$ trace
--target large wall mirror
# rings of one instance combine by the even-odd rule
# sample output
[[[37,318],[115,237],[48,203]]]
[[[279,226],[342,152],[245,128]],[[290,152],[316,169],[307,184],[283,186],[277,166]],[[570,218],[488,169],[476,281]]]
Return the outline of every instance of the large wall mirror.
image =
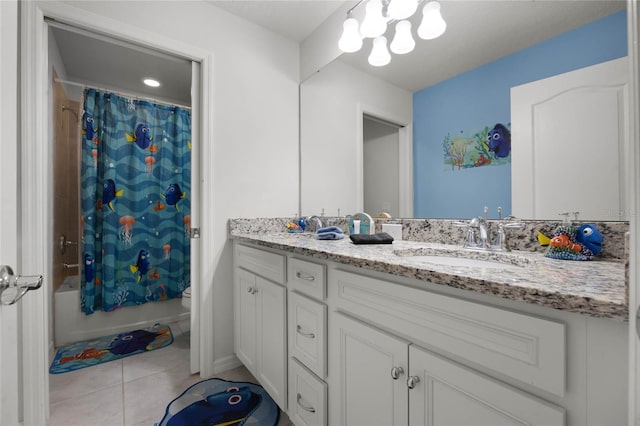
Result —
[[[512,88],[626,57],[627,50],[626,1],[452,1],[442,0],[442,14],[447,23],[447,32],[436,40],[416,40],[416,49],[407,55],[393,55],[389,65],[375,69],[366,62],[372,43],[368,39],[360,52],[342,55],[301,83],[301,213],[305,215],[324,213],[330,215],[355,213],[367,207],[373,216],[388,209],[395,217],[468,218],[482,214],[484,205],[490,208],[489,218],[497,217],[497,207],[526,219],[559,219],[552,203],[566,198],[568,186],[560,182],[536,196],[553,207],[543,213],[523,207],[536,193],[529,181],[523,186],[521,176],[525,171],[545,177],[551,170],[567,170],[566,181],[581,182],[588,190],[557,210],[580,211],[581,202],[597,205],[607,192],[617,191],[619,202],[580,215],[581,220],[627,220],[624,210],[624,186],[599,185],[599,177],[611,173],[611,166],[585,170],[572,156],[584,148],[583,138],[593,133],[589,130],[569,132],[562,137],[564,145],[555,155],[553,149],[538,150],[536,159],[529,161],[530,151],[517,149],[519,122],[513,123]],[[368,163],[367,145],[370,134],[379,146],[377,131],[393,142],[397,155],[378,154],[373,166]],[[482,143],[491,131],[510,132],[512,150],[508,155],[489,150]],[[616,150],[620,165],[624,163],[624,142],[604,140],[589,155],[598,159],[599,150]],[[622,117],[617,133],[624,137],[626,92],[617,89],[615,94]],[[397,187],[397,198],[384,194],[370,203],[368,195],[378,187],[382,195]],[[590,121],[585,114],[571,121],[572,127],[579,123],[586,129]]]

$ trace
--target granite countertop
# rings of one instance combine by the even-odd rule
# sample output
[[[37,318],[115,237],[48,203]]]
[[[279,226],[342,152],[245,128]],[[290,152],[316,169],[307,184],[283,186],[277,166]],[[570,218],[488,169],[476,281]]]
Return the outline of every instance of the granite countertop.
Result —
[[[413,241],[395,241],[389,245],[354,245],[348,237],[334,241],[319,240],[311,233],[262,232],[243,229],[230,229],[230,237],[239,241],[371,270],[495,296],[570,312],[623,321],[628,319],[628,305],[626,299],[624,262],[607,260],[573,261],[550,259],[540,253],[521,251],[499,254],[501,262],[510,261],[517,266],[495,264],[495,268],[448,265],[427,262],[406,254],[457,256],[461,250],[460,246]],[[467,250],[464,255],[486,260],[495,260],[488,253],[470,254]]]

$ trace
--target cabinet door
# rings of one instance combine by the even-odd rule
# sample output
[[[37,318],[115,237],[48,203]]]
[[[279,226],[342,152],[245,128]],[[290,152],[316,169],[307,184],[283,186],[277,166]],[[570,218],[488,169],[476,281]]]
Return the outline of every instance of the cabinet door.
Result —
[[[409,350],[410,370],[409,376],[413,378],[415,385],[409,392],[410,425],[457,426],[465,426],[540,425],[550,426],[564,424],[564,410],[558,407],[453,362],[440,357],[412,345]]]
[[[256,324],[256,302],[255,292],[257,288],[256,279],[255,275],[242,269],[237,268],[235,276],[234,295],[234,343],[236,355],[249,371],[255,376],[257,373],[257,354],[256,339],[257,335]]]
[[[257,308],[257,315],[258,373],[256,377],[281,409],[286,411],[287,394],[286,389],[287,380],[286,319],[286,288],[256,276],[257,288],[256,298]]]
[[[334,353],[338,358],[337,384],[339,389],[331,389],[333,407],[330,411],[337,410],[337,418],[332,416],[331,424],[350,426],[393,425],[408,425],[408,392],[406,381],[408,346],[407,342],[353,319],[336,313],[332,333],[338,341],[333,347]],[[393,368],[397,378],[392,377]],[[401,368],[404,373],[400,373]]]

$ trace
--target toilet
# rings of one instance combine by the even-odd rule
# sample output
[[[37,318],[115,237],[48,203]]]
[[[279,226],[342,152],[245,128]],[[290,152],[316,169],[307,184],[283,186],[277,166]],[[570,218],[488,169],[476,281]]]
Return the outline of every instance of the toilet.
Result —
[[[182,294],[181,304],[185,309],[190,310],[191,306],[191,287],[189,287],[183,291]]]

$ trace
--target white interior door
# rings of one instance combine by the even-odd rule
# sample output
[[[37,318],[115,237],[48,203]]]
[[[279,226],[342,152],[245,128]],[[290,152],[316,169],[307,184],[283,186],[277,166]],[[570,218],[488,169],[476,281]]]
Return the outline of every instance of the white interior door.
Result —
[[[625,57],[511,88],[512,152],[512,211],[515,216],[533,219],[558,220],[558,213],[578,211],[583,220],[627,220],[625,197],[626,166],[625,161],[628,142],[628,63]],[[588,186],[580,179],[567,179],[575,172],[590,175]],[[562,186],[562,197],[550,198],[549,194],[557,193],[559,182]],[[567,145],[566,141],[579,141],[580,149],[574,149],[575,143]]]
[[[0,246],[0,264],[6,264],[16,268],[18,264],[17,220],[19,211],[17,197],[18,168],[17,119],[16,113],[17,97],[16,85],[18,25],[17,1],[1,1],[0,6],[0,76],[0,147],[2,151],[2,164],[0,171],[0,221],[2,227]],[[18,424],[20,415],[19,399],[20,379],[18,372],[19,346],[17,330],[18,324],[18,305],[4,306],[0,304],[0,424]]]

